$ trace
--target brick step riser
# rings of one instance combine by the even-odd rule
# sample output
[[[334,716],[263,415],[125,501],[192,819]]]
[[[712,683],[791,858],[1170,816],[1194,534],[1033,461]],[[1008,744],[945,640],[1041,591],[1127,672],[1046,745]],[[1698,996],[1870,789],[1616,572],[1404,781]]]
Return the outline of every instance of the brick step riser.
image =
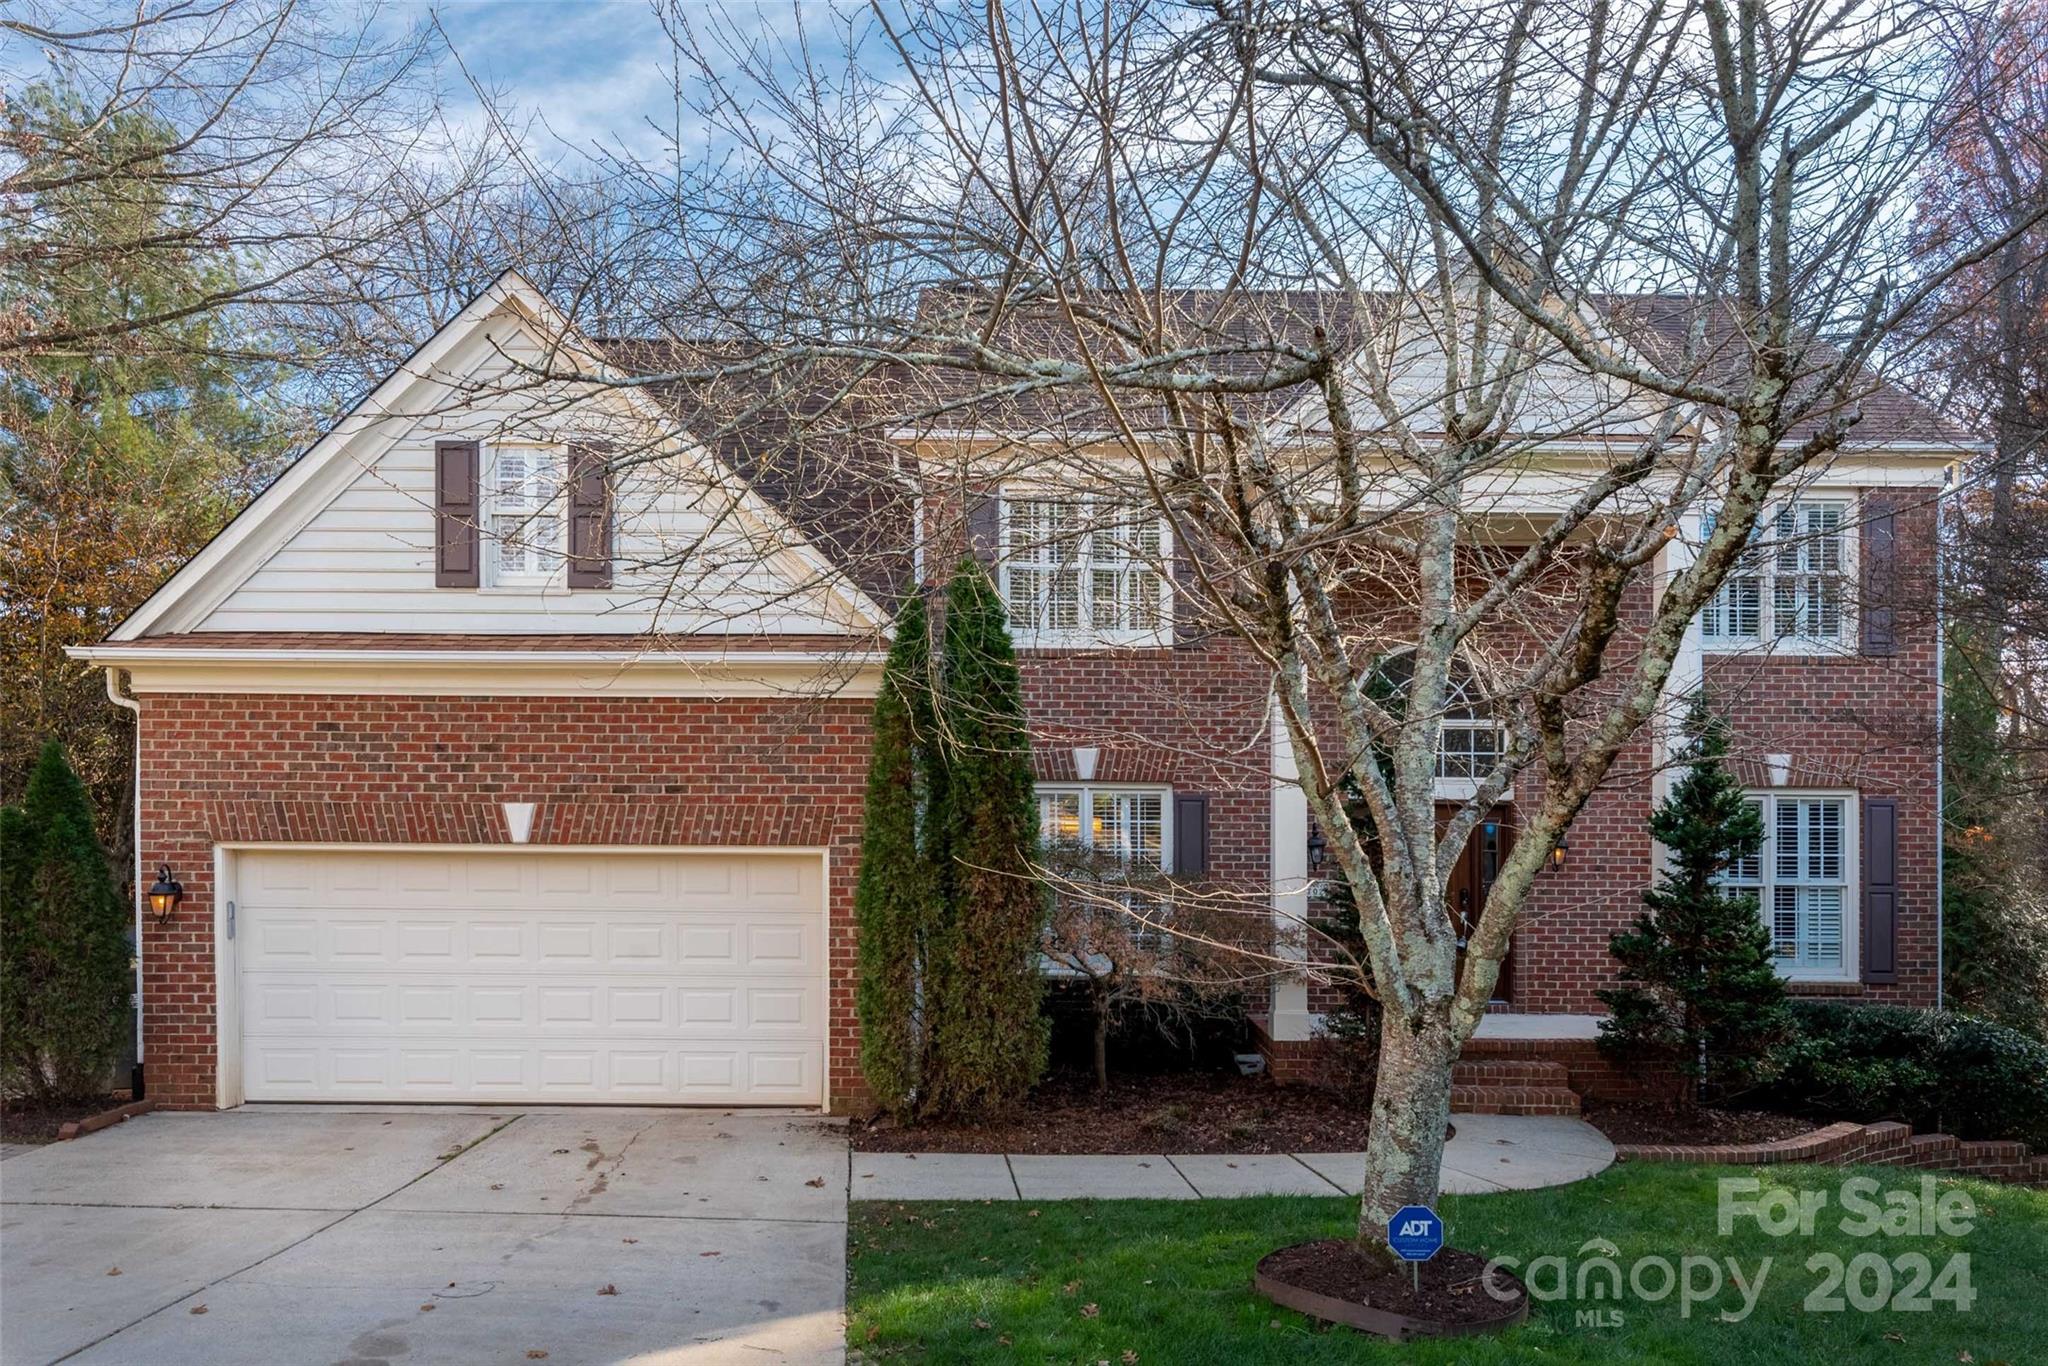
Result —
[[[1569,1071],[1564,1065],[1551,1062],[1516,1060],[1484,1060],[1480,1061],[1459,1061],[1453,1065],[1453,1085],[1528,1087],[1533,1086],[1569,1089],[1570,1080]]]
[[[1580,1098],[1575,1093],[1564,1087],[1473,1086],[1454,1084],[1451,1093],[1451,1108],[1453,1113],[1529,1116],[1562,1116],[1577,1117],[1581,1112]]]

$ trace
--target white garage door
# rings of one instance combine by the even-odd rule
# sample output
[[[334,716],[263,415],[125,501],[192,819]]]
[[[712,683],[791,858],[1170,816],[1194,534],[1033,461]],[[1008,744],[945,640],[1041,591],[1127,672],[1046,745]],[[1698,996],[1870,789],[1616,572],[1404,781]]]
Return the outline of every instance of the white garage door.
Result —
[[[234,873],[243,1091],[248,1100],[526,1101],[809,1105],[822,1103],[826,1021],[823,869],[815,855],[251,851],[238,855]]]

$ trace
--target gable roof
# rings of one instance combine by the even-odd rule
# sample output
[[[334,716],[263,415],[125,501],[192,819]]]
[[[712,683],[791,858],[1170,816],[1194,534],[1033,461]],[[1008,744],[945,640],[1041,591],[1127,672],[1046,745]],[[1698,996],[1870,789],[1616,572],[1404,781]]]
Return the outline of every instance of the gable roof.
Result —
[[[361,466],[348,463],[352,447],[392,415],[410,412],[405,400],[425,386],[448,381],[444,366],[453,352],[493,319],[508,314],[533,328],[583,373],[604,374],[608,364],[538,292],[515,272],[508,269],[346,413],[110,634],[109,642],[133,641],[149,634],[191,631],[337,493]],[[787,556],[804,581],[822,584],[849,618],[879,628],[889,617],[869,593],[799,533],[775,535],[778,556]],[[771,502],[720,464],[713,477],[733,495],[738,512],[774,533],[792,529]],[[640,387],[622,386],[605,391],[631,407],[636,416],[670,430],[673,415]],[[687,439],[676,443],[678,456],[702,464],[711,454]]]

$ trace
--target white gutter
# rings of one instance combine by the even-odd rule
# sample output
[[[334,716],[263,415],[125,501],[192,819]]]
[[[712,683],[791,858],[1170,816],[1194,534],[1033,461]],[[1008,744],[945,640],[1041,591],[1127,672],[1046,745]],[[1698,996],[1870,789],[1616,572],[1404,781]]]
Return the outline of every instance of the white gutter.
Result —
[[[733,666],[744,663],[782,666],[880,663],[883,653],[867,650],[837,652],[750,650],[672,652],[656,650],[480,650],[273,648],[243,649],[218,647],[105,644],[65,649],[69,656],[104,667],[153,662],[346,663],[458,663],[547,665],[636,664]]]
[[[133,802],[132,821],[134,950],[135,1058],[139,1066],[144,1060],[143,1025],[143,970],[142,959],[144,884],[142,880],[143,856],[142,838],[141,755],[141,704],[135,699],[124,696],[119,692],[115,668],[108,668],[105,673],[107,697],[112,703],[133,713],[135,734],[132,779]]]

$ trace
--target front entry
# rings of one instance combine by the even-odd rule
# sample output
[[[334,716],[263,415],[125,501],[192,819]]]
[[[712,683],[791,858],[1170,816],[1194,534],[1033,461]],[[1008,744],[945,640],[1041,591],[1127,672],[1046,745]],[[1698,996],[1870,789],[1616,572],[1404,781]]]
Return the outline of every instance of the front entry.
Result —
[[[1459,939],[1458,969],[1462,975],[1465,943],[1512,844],[1514,835],[1505,811],[1497,809],[1476,826],[1446,885],[1446,905]],[[1514,959],[1511,943],[1493,992],[1493,999],[1502,1003],[1512,999]],[[1439,821],[1447,822],[1456,807],[1447,804],[1438,806]]]

